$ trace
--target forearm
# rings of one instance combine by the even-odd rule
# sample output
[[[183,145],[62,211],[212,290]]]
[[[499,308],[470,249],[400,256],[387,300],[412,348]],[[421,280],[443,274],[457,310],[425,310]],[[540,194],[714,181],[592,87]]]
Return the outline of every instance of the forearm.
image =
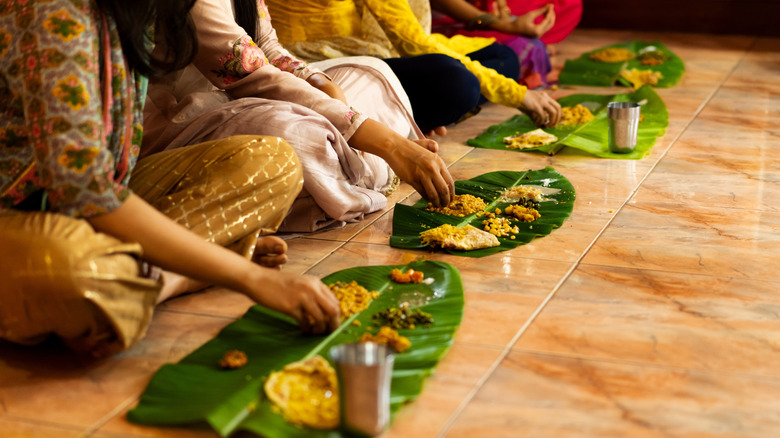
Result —
[[[306,80],[309,84],[325,93],[332,98],[337,99],[347,105],[349,104],[340,86],[336,84],[323,74],[319,73],[315,73],[307,78]]]
[[[479,9],[468,2],[463,0],[431,0],[430,3],[433,10],[444,14],[460,22],[466,23],[486,12]]]
[[[161,213],[136,195],[131,195],[119,208],[107,214],[87,219],[95,229],[124,241],[131,241],[140,243],[143,249],[145,259],[162,268],[194,279],[246,293],[251,282],[261,280],[253,277],[263,276],[265,269],[220,246],[207,242]]]

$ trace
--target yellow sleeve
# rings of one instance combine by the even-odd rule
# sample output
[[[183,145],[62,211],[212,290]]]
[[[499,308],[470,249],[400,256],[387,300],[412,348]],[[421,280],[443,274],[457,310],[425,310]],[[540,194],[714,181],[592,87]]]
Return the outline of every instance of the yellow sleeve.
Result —
[[[427,34],[417,20],[408,4],[407,0],[363,0],[365,5],[378,22],[397,51],[403,55],[412,56],[434,53],[441,53],[460,60],[479,80],[482,94],[490,101],[496,103],[512,107],[519,107],[525,96],[527,88],[519,84],[516,80],[505,77],[494,70],[486,67],[453,49],[451,45],[451,41],[442,35],[435,34],[431,35]]]

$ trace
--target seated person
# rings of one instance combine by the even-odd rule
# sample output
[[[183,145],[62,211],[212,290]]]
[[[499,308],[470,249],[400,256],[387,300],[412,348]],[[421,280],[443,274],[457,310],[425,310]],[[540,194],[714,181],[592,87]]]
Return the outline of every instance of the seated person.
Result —
[[[544,92],[530,91],[516,81],[519,71],[516,54],[504,46],[494,47],[491,39],[478,39],[456,36],[452,38],[430,33],[430,4],[427,0],[346,0],[335,2],[293,2],[277,0],[267,0],[280,42],[294,54],[308,60],[314,60],[353,55],[369,55],[384,58],[410,57],[429,54],[443,54],[456,59],[479,79],[480,93],[489,101],[520,109],[529,113],[537,125],[550,126],[556,124],[560,117],[560,106]],[[409,96],[416,116],[431,109],[415,105],[435,104],[442,83],[448,87],[445,92],[451,94],[464,93],[463,89],[450,84],[447,77],[436,71],[431,72],[418,66],[403,69],[414,73],[408,75],[394,67],[394,60],[386,60],[397,74]],[[498,65],[513,62],[515,73],[506,76],[470,57],[481,49],[488,49],[492,52],[509,51],[509,57],[503,56]],[[407,84],[407,75],[418,81],[427,75],[431,77],[426,88]]]
[[[190,0],[154,0],[83,2],[64,0],[17,0],[5,3],[13,11],[25,11],[23,21],[16,12],[0,15],[0,19],[0,68],[0,166],[0,339],[30,345],[55,334],[74,349],[101,357],[130,347],[144,336],[156,304],[172,296],[213,284],[241,292],[260,304],[296,319],[304,331],[320,333],[335,329],[340,321],[338,300],[317,277],[289,274],[271,268],[286,261],[284,242],[274,236],[258,237],[276,230],[302,187],[302,170],[294,151],[284,140],[274,137],[238,136],[138,158],[147,75],[171,71],[189,64],[196,48],[194,30],[187,18]],[[154,17],[170,31],[164,61],[150,58],[146,42],[149,17]]]
[[[236,135],[272,135],[288,140],[303,164],[304,188],[280,230],[287,231],[311,231],[360,219],[366,214],[386,206],[385,192],[393,186],[393,172],[435,204],[448,203],[454,191],[452,179],[445,165],[435,152],[439,146],[431,139],[408,140],[407,136],[419,137],[419,131],[397,96],[394,88],[382,85],[383,76],[371,73],[379,70],[354,64],[332,67],[329,71],[344,81],[344,90],[319,70],[293,57],[279,45],[269,16],[262,3],[251,0],[246,8],[235,6],[242,19],[240,26],[235,17],[232,2],[227,0],[197,0],[190,14],[198,34],[197,53],[188,68],[151,82],[144,120],[144,139],[141,156]],[[397,132],[377,120],[400,124]],[[361,105],[370,106],[371,118],[362,112]],[[155,51],[166,50],[160,43]]]
[[[581,18],[582,8],[582,0],[533,0],[430,0],[435,16],[432,30],[449,36],[458,34],[473,37],[493,38],[498,42],[512,48],[520,59],[521,65],[520,80],[531,88],[546,84],[546,77],[552,70],[548,53],[553,54],[552,46],[545,46],[562,41],[576,26]]]

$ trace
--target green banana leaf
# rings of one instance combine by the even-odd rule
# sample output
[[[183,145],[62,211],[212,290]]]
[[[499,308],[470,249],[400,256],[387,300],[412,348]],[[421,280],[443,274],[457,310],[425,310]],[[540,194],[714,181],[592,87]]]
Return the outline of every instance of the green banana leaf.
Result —
[[[651,70],[661,72],[662,76],[656,87],[665,88],[675,85],[685,72],[684,62],[664,45],[660,42],[645,43],[640,41],[629,41],[629,42],[606,46],[599,49],[584,53],[581,57],[573,60],[567,60],[559,76],[559,84],[566,85],[611,86],[617,83],[628,86],[633,86],[630,82],[620,76],[620,72],[625,69]],[[623,62],[609,63],[597,61],[590,59],[590,54],[609,48],[624,48],[633,53],[635,57],[639,55],[640,51],[651,45],[665,54],[667,58],[663,64],[652,66],[642,65],[637,58]]]
[[[265,395],[263,385],[270,372],[281,369],[288,363],[320,355],[329,360],[328,351],[332,346],[355,341],[372,327],[372,315],[406,301],[433,315],[434,321],[431,327],[398,331],[411,341],[411,348],[400,354],[396,354],[391,386],[391,412],[394,416],[404,404],[416,398],[421,392],[424,381],[451,345],[462,318],[464,301],[460,275],[456,268],[446,263],[433,261],[419,261],[401,266],[371,266],[346,269],[322,278],[325,284],[353,280],[370,290],[381,292],[366,310],[345,320],[338,330],[328,336],[302,335],[294,319],[255,305],[240,319],[224,328],[217,337],[175,364],[164,365],[154,375],[136,407],[128,413],[128,419],[136,423],[161,426],[209,425],[223,437],[239,430],[249,431],[268,438],[297,437],[342,437],[340,430],[318,430],[291,425],[271,409],[272,404]],[[390,281],[389,274],[395,268],[419,270],[434,281],[430,284],[398,284]],[[248,355],[248,363],[240,369],[222,370],[218,364],[226,350],[242,350]],[[360,326],[353,324],[354,319],[361,322]]]
[[[504,137],[520,134],[537,129],[532,120],[527,115],[516,115],[504,122],[490,127],[477,137],[466,141],[471,146],[490,149],[513,150],[522,152],[531,151],[542,151],[552,156],[565,146],[572,147],[602,158],[625,159],[640,159],[648,155],[658,136],[664,135],[669,119],[667,108],[662,98],[650,86],[644,86],[629,94],[602,95],[584,94],[569,95],[557,100],[563,106],[571,106],[581,104],[589,109],[594,115],[594,119],[589,122],[578,125],[543,128],[543,130],[558,137],[558,141],[541,147],[520,149],[508,149],[503,141]],[[632,153],[613,153],[608,150],[608,135],[607,104],[614,101],[644,102],[641,111],[643,118],[638,127],[637,144]]]
[[[541,217],[530,223],[513,220],[511,225],[517,225],[521,231],[512,239],[508,237],[498,237],[500,246],[469,251],[457,250],[443,250],[451,254],[472,257],[481,257],[512,249],[527,243],[537,237],[549,235],[552,230],[561,226],[565,219],[569,217],[572,211],[575,198],[574,188],[565,177],[550,167],[539,170],[490,172],[468,180],[455,181],[456,194],[470,194],[484,199],[488,205],[487,211],[493,211],[497,208],[504,209],[509,203],[501,201],[501,195],[506,189],[520,185],[528,185],[546,187],[556,192],[545,196],[551,200],[541,202],[538,209]],[[407,249],[432,249],[420,241],[419,234],[424,231],[445,224],[460,226],[469,224],[482,230],[483,217],[477,217],[476,213],[465,217],[458,217],[424,210],[428,203],[422,200],[413,206],[396,204],[393,219],[393,233],[389,241],[392,247]]]

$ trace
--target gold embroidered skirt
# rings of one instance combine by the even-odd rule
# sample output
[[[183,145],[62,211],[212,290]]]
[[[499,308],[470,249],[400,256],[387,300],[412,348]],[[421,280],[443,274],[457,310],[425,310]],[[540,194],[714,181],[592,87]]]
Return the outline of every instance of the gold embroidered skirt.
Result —
[[[30,344],[39,342],[52,334],[60,337],[73,349],[99,355],[110,354],[127,348],[143,337],[150,322],[162,282],[150,278],[143,262],[142,248],[137,243],[124,243],[110,236],[94,231],[86,220],[67,217],[55,213],[2,210],[0,214],[0,274],[4,280],[0,288],[0,338],[19,343]],[[274,137],[239,136],[163,152],[139,160],[129,184],[135,193],[173,219],[207,240],[232,249],[251,258],[258,235],[275,232],[302,187],[302,175],[297,156],[285,141]]]

